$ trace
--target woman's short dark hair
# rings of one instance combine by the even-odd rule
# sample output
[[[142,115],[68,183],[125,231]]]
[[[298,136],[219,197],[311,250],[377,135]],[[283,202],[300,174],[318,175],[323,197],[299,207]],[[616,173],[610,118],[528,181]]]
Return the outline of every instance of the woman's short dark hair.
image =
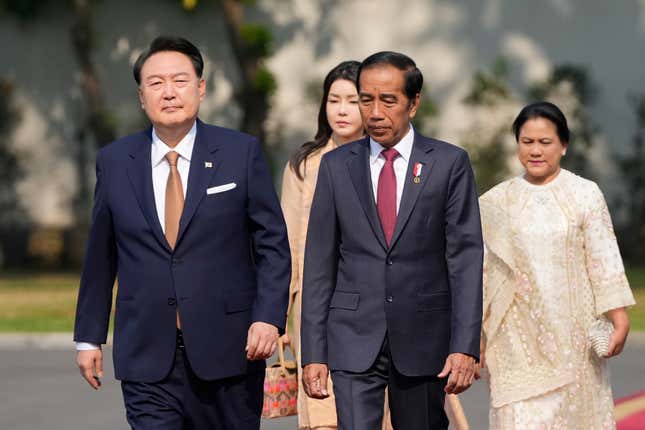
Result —
[[[539,101],[525,106],[520,112],[514,121],[512,126],[512,130],[517,141],[519,141],[519,137],[522,126],[530,119],[540,118],[544,118],[552,122],[556,127],[557,133],[560,140],[563,144],[568,144],[570,140],[570,132],[565,115],[563,113],[555,104],[545,101]]]
[[[414,99],[421,91],[423,84],[423,75],[411,58],[401,53],[390,51],[383,51],[371,55],[364,60],[359,67],[357,79],[357,88],[360,93],[360,75],[363,70],[376,66],[385,65],[390,65],[404,72],[404,79],[405,83],[404,92],[409,100]]]
[[[134,78],[139,86],[141,82],[141,70],[145,62],[153,55],[159,52],[169,51],[173,51],[181,53],[189,57],[198,78],[202,77],[204,61],[198,48],[186,39],[180,37],[170,36],[159,36],[152,41],[148,49],[141,53],[134,64],[133,69]]]
[[[349,81],[355,84],[360,63],[356,61],[345,61],[333,68],[326,76],[323,83],[323,93],[318,116],[318,128],[313,141],[308,141],[298,148],[290,158],[289,165],[299,179],[304,179],[301,168],[301,164],[306,162],[307,157],[317,150],[324,147],[331,137],[333,131],[327,118],[326,107],[330,89],[333,83],[339,79]]]

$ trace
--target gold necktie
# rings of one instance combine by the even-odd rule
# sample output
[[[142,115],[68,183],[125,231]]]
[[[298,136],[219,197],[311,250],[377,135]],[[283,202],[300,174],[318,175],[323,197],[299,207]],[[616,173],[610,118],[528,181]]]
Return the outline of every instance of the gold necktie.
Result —
[[[165,236],[171,248],[174,249],[178,234],[180,220],[184,205],[184,198],[181,178],[177,166],[179,154],[175,151],[171,151],[166,154],[166,158],[170,166],[170,171],[167,180],[165,202]]]
[[[184,205],[184,197],[181,179],[177,166],[179,154],[175,151],[171,151],[166,154],[166,158],[170,166],[170,171],[167,180],[165,202],[165,236],[171,248],[174,249],[177,240],[180,220]],[[178,309],[176,311],[176,322],[177,328],[181,328],[181,324]]]

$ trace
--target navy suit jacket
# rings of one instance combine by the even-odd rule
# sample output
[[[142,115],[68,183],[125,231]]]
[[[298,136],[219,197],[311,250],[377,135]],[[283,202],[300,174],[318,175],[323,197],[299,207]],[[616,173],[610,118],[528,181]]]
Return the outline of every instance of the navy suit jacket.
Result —
[[[483,246],[475,181],[466,152],[450,144],[415,134],[414,141],[391,245],[387,246],[375,204],[369,165],[369,138],[348,144],[326,154],[322,160],[311,210],[305,252],[302,315],[302,364],[327,363],[332,370],[364,372],[374,363],[387,333],[393,362],[398,371],[407,376],[425,376],[439,374],[449,353],[459,352],[478,357],[482,314],[482,272]],[[413,169],[416,162],[423,165],[418,183],[414,181]]]
[[[158,219],[154,198],[151,164],[151,129],[118,140],[102,149],[97,156],[97,179],[93,217],[78,298],[74,338],[78,342],[105,343],[112,303],[112,293],[115,277],[119,280],[116,300],[113,355],[117,379],[147,382],[159,381],[167,375],[173,363],[176,337],[175,310],[179,309],[187,355],[192,368],[201,379],[211,380],[242,374],[247,368],[245,348],[249,326],[254,321],[264,321],[284,330],[291,264],[285,224],[270,174],[259,144],[253,137],[228,129],[207,125],[198,120],[183,213],[174,252],[168,245]],[[235,182],[236,188],[207,196],[207,188]]]

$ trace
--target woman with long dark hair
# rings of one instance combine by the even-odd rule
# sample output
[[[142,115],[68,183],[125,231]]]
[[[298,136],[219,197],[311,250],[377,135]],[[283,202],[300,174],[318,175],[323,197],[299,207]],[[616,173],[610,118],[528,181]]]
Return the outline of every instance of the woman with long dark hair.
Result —
[[[323,86],[323,95],[318,116],[318,128],[314,140],[304,143],[292,156],[284,171],[281,200],[287,226],[292,257],[292,274],[288,318],[290,322],[289,339],[299,357],[300,347],[301,291],[305,241],[310,208],[315,188],[319,165],[323,155],[339,146],[362,137],[364,132],[358,105],[358,96],[355,82],[360,63],[355,61],[344,61],[331,70],[326,77]],[[330,397],[321,400],[309,398],[303,390],[301,376],[299,371],[298,429],[335,429],[337,425],[335,402],[332,389]]]

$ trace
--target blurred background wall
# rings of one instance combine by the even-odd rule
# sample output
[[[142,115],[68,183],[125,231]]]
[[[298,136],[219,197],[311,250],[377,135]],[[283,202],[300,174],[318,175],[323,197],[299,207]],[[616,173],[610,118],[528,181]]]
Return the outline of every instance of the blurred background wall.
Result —
[[[77,268],[82,258],[91,209],[96,150],[115,138],[148,126],[139,104],[130,67],[140,52],[160,33],[186,36],[201,49],[206,60],[207,97],[199,114],[204,121],[244,130],[262,138],[278,186],[287,155],[314,133],[323,76],[338,62],[349,59],[360,60],[377,50],[397,50],[414,58],[425,77],[423,108],[414,126],[426,133],[467,148],[473,160],[481,192],[519,171],[509,126],[520,108],[529,101],[545,98],[556,102],[566,113],[574,133],[566,167],[599,182],[610,204],[623,254],[630,261],[643,263],[645,234],[645,0],[629,0],[611,3],[599,0],[404,0],[218,0],[1,0],[0,5],[0,227],[0,269]]]

